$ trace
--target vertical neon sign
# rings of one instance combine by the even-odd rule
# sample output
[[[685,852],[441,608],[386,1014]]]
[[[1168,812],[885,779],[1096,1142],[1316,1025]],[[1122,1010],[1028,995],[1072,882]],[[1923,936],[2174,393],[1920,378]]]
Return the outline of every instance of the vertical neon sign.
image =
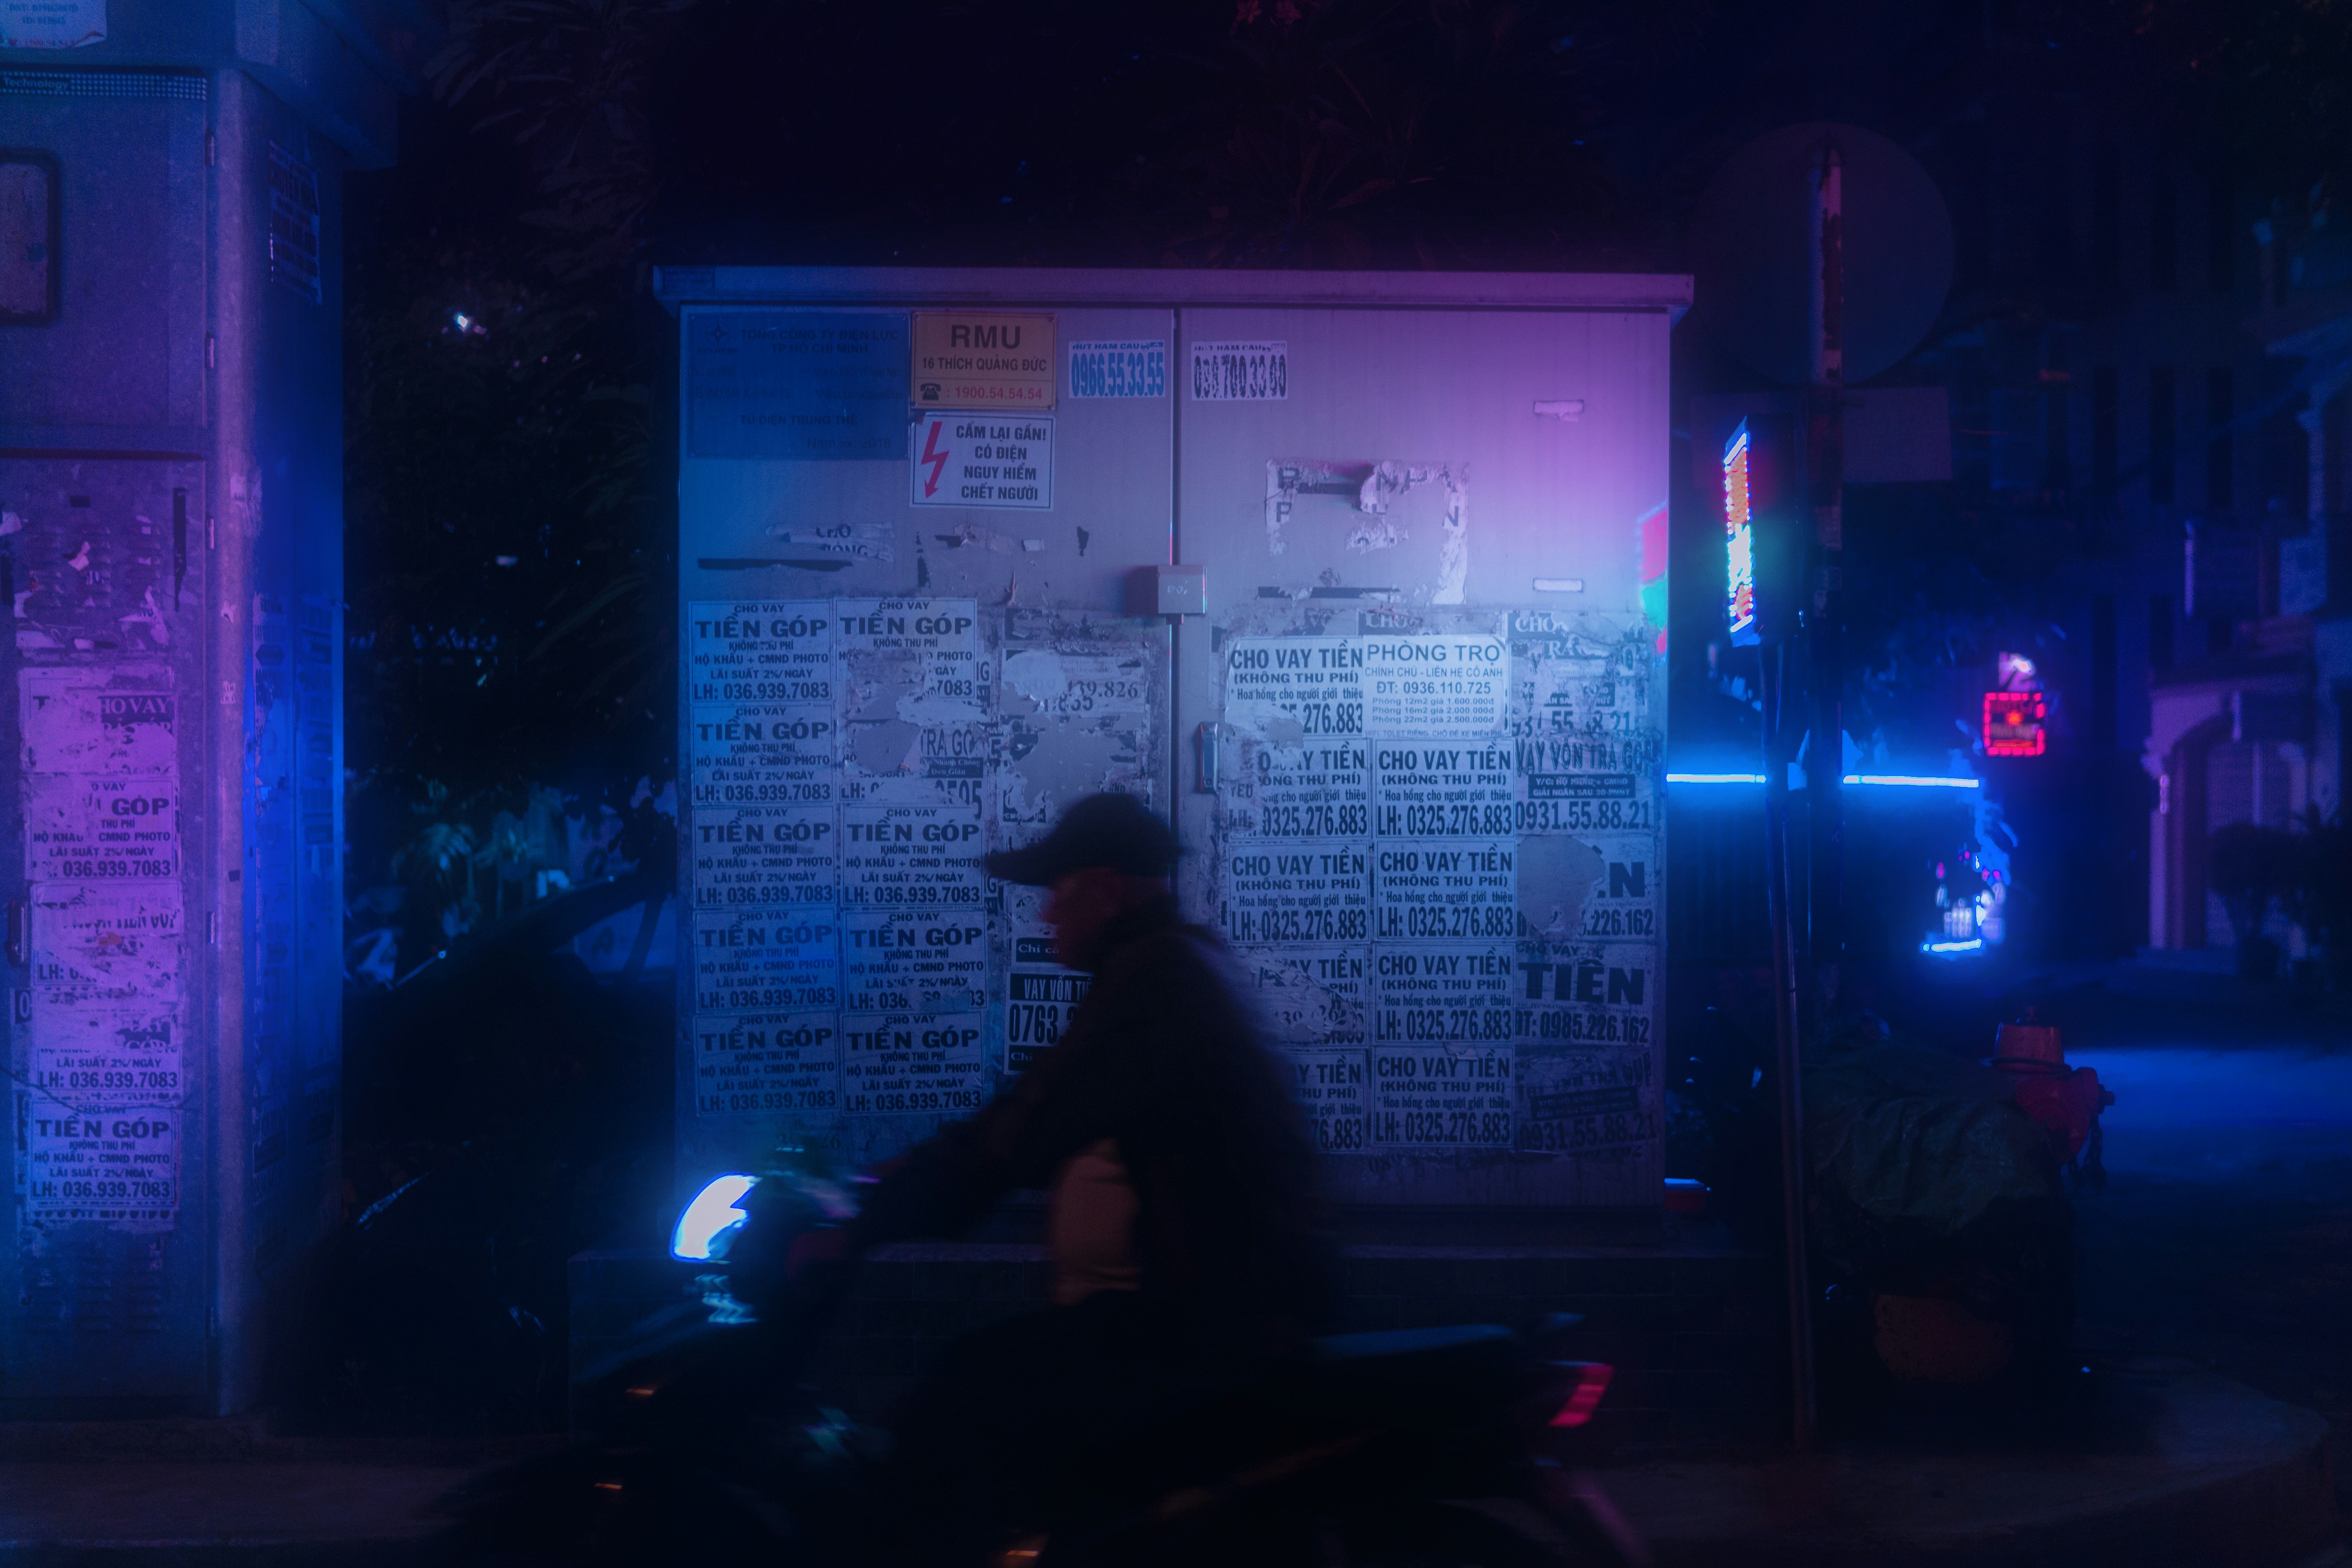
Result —
[[[1757,626],[1755,569],[1750,466],[1752,437],[1744,420],[1727,447],[1723,456],[1725,530],[1727,551],[1727,610],[1733,646],[1754,646],[1761,641]]]

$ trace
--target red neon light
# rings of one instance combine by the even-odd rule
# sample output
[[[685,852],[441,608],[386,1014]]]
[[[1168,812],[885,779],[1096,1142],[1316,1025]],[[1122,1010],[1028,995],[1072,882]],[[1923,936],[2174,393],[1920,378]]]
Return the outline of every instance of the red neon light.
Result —
[[[1588,1363],[1579,1365],[1577,1384],[1559,1411],[1551,1417],[1549,1425],[1555,1427],[1576,1427],[1586,1424],[1610,1384],[1614,1369],[1607,1363]]]
[[[2042,755],[2045,750],[2045,700],[2042,692],[1986,692],[1983,699],[1982,736],[1986,753],[1990,756],[2017,757]]]

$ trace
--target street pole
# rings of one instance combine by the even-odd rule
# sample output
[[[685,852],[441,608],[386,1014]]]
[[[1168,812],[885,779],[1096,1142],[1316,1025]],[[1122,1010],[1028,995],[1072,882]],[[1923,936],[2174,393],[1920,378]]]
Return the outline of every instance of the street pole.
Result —
[[[1788,856],[1788,767],[1783,725],[1787,641],[1775,641],[1759,647],[1764,731],[1762,752],[1767,836],[1767,900],[1772,952],[1777,1081],[1793,1442],[1799,1453],[1812,1450],[1816,1434],[1815,1381],[1805,1227],[1804,1164],[1797,965],[1790,913]]]
[[[1842,784],[1843,773],[1842,583],[1843,254],[1842,155],[1834,143],[1824,148],[1811,173],[1810,343],[1811,354],[1807,434],[1808,499],[1812,512],[1814,569],[1809,628],[1811,734],[1806,770],[1809,828],[1809,941],[1813,1004],[1824,1016],[1836,1004],[1844,940]]]

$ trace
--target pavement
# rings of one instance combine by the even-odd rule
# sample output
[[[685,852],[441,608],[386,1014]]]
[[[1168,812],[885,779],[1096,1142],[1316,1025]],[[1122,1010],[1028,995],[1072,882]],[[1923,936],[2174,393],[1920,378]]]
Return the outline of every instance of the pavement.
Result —
[[[1967,1051],[2028,1001],[2066,1029],[2071,1058],[2096,1068],[2119,1098],[2106,1121],[2107,1187],[2079,1194],[2082,1348],[2089,1395],[2063,1422],[1995,1447],[1850,1445],[1812,1459],[1648,1463],[1608,1469],[1604,1484],[1666,1568],[1964,1564],[2239,1568],[2352,1568],[2338,1510],[2352,1504],[2331,1468],[2329,1432],[2352,1429],[2352,1028],[2341,997],[2312,1005],[2284,985],[2249,988],[2232,977],[2090,965],[1999,974],[1944,1010]],[[255,1422],[0,1426],[0,1564],[382,1565],[435,1563],[433,1500],[468,1475],[550,1441],[409,1443],[274,1438]]]
[[[1927,1452],[1862,1448],[1763,1464],[1663,1463],[1608,1469],[1603,1485],[1655,1552],[1658,1568],[1860,1568],[1865,1564],[2078,1568],[2101,1563],[2297,1568],[2328,1547],[2337,1528],[2325,1420],[2214,1374],[2105,1376],[2091,1426],[2019,1450]],[[52,1445],[70,1458],[0,1460],[0,1564],[125,1565],[400,1568],[436,1563],[434,1500],[497,1458],[479,1452],[347,1453],[264,1443],[237,1458],[105,1451],[89,1434]],[[0,1433],[0,1452],[39,1451],[36,1429]]]

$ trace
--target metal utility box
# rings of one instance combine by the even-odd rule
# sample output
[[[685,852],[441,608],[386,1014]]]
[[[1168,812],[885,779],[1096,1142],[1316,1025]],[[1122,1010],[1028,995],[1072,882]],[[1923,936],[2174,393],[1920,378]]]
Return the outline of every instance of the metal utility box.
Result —
[[[680,972],[679,1178],[689,1184],[793,1136],[870,1161],[974,1107],[1054,1042],[1087,982],[1054,965],[1034,892],[989,881],[980,854],[1029,840],[1083,794],[1126,789],[1172,818],[1189,849],[1179,888],[1190,913],[1223,932],[1293,1068],[1341,1197],[1359,1204],[1651,1206],[1659,1202],[1668,341],[1688,279],[1644,276],[856,270],[660,268],[681,331],[681,832],[692,921]],[[1131,615],[1146,568],[1198,571],[1201,615]]]
[[[15,834],[5,863],[12,1166],[0,1268],[0,1415],[94,1415],[229,1411],[254,1404],[294,1326],[306,1254],[336,1213],[341,952],[341,175],[388,161],[402,52],[424,42],[385,15],[364,26],[331,6],[327,23],[297,0],[115,0],[12,12],[7,37],[44,47],[0,49],[0,591],[11,607],[0,730],[0,788]]]

